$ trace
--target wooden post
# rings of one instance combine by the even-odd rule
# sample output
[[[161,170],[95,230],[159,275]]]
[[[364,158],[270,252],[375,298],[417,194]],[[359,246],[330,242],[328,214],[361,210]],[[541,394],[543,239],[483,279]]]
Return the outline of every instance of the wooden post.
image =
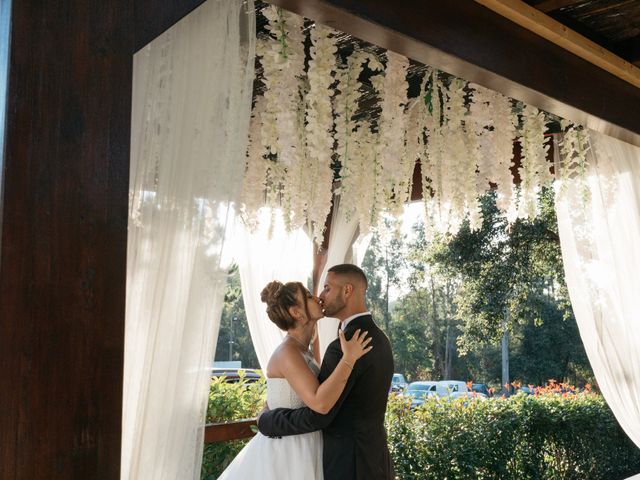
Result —
[[[85,0],[56,2],[13,1],[9,40],[6,44],[5,2],[2,2],[2,49],[8,45],[9,65],[3,163],[2,239],[0,257],[0,353],[2,376],[0,395],[0,479],[119,479],[121,430],[130,123],[133,39],[133,2]]]

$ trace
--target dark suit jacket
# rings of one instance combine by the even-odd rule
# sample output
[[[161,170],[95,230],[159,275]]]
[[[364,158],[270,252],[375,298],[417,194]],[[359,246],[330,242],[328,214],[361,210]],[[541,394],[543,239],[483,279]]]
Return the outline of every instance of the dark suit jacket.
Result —
[[[354,318],[346,327],[345,336],[349,340],[358,328],[367,331],[372,340],[373,349],[357,361],[343,393],[331,411],[324,416],[306,408],[294,409],[276,409],[263,414],[259,421],[259,429],[263,434],[273,437],[307,433],[322,429],[324,442],[323,457],[324,476],[326,480],[393,480],[393,469],[388,449],[384,419],[394,366],[389,340],[377,326],[370,315]],[[337,339],[327,347],[319,376],[320,382],[324,381],[336,367],[342,356],[339,340]]]

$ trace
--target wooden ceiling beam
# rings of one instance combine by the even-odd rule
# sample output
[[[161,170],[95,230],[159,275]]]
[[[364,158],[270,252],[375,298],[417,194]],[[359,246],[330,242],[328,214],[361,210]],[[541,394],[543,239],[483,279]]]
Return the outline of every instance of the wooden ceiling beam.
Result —
[[[135,0],[134,5],[134,44],[135,52],[139,50],[202,4],[206,0]]]
[[[579,3],[584,2],[584,0],[546,0],[541,2],[534,5],[536,9],[542,12],[547,13],[551,12],[567,7],[575,5]]]
[[[626,39],[615,44],[612,47],[620,56],[624,58],[628,61],[634,64],[640,63],[640,35]]]
[[[640,89],[495,12],[472,0],[459,0],[452,2],[413,0],[390,2],[383,0],[273,0],[272,3],[362,39],[525,102],[544,110],[627,142],[640,146],[640,125],[635,112],[640,111]]]
[[[528,30],[599,67],[639,88],[640,88],[640,69],[612,53],[602,46],[592,41],[543,13],[519,0],[475,0],[479,3]]]

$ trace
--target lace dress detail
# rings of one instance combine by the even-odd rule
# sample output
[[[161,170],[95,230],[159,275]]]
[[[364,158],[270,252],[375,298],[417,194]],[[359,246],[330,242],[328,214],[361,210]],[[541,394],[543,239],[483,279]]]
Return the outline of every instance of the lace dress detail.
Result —
[[[289,408],[294,409],[304,407],[305,405],[292,388],[286,379],[282,378],[267,378],[267,402],[270,409],[281,408]],[[316,377],[319,373],[320,369],[318,365],[310,352],[307,352],[303,354],[308,366]]]
[[[279,438],[270,438],[258,433],[241,451],[217,480],[323,480],[322,449],[322,435],[320,431],[306,434],[286,436]],[[289,408],[293,409],[305,406],[286,379],[282,378],[267,378],[267,401],[270,409],[281,408]],[[320,369],[309,351],[303,354],[311,371],[317,376]]]

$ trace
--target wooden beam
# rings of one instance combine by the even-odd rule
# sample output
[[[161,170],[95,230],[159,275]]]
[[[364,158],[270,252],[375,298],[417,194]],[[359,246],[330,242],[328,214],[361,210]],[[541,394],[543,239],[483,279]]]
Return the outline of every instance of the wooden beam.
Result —
[[[534,5],[536,9],[542,12],[547,13],[555,11],[565,7],[572,6],[579,3],[584,2],[584,0],[546,0],[541,2]]]
[[[249,419],[211,424],[207,424],[205,428],[204,443],[213,443],[250,438],[256,434],[251,429],[252,426],[257,426],[256,418]]]
[[[479,3],[532,32],[614,75],[628,82],[634,86],[640,89],[640,69],[597,44],[520,0],[475,0]]]
[[[135,38],[134,43],[136,52],[191,12],[206,0],[135,0],[135,22],[134,26]]]
[[[406,0],[401,2],[344,0],[272,0],[279,6],[403,55],[520,100],[544,110],[627,142],[640,146],[640,123],[635,112],[640,111],[640,89],[624,81],[472,0],[457,0],[453,2]]]
[[[133,5],[129,0],[80,0],[61,2],[14,1],[11,10],[11,28],[8,46],[9,65],[2,173],[4,183],[0,256],[0,359],[3,380],[0,392],[0,477],[4,479],[88,479],[117,480],[120,474],[129,160],[133,39]]]
[[[638,35],[619,42],[613,45],[613,47],[618,54],[623,57],[628,61],[635,64],[640,62],[640,35]]]

